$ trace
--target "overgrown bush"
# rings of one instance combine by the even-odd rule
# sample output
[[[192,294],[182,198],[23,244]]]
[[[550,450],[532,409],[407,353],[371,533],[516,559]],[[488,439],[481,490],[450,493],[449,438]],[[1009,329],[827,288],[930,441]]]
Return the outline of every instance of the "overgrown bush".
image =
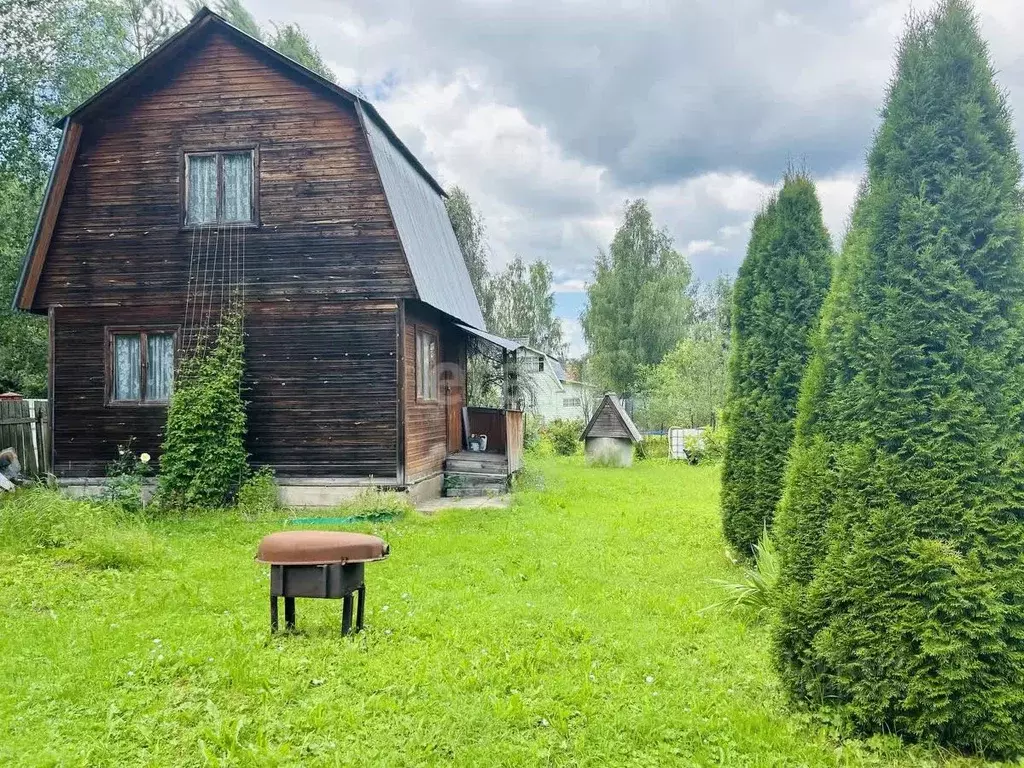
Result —
[[[108,464],[104,489],[104,499],[121,507],[128,512],[138,512],[143,506],[143,483],[150,474],[150,456],[146,451],[136,455],[134,448],[134,438],[131,438],[126,445],[117,447],[117,458]]]
[[[244,367],[244,349],[241,309],[226,312],[212,345],[200,340],[196,351],[182,362],[176,374],[175,387],[170,403],[160,469],[159,490],[162,502],[165,506],[199,507],[220,507],[231,500],[247,476],[247,453],[245,448],[246,416],[241,390]]]
[[[243,483],[239,489],[236,501],[238,509],[245,516],[257,516],[275,512],[280,508],[279,497],[279,489],[275,479],[273,470],[269,467],[264,466],[255,472]]]
[[[0,548],[17,553],[25,553],[49,551],[62,558],[98,568],[135,568],[151,563],[158,555],[158,546],[148,531],[143,517],[127,513],[120,505],[91,500],[66,498],[57,491],[39,487],[0,496]]]
[[[524,416],[524,434],[523,438],[524,450],[531,453],[536,451],[540,444],[542,435],[543,421],[537,414],[527,413]]]
[[[639,459],[662,459],[669,458],[669,438],[665,435],[646,435],[641,442],[634,447],[634,456]]]
[[[399,518],[415,510],[415,508],[408,494],[386,489],[374,488],[363,489],[357,496],[335,508],[334,514],[340,517],[360,517],[371,519],[390,517]]]
[[[860,731],[894,733],[968,750],[1018,756],[1024,743],[1024,529],[1021,519],[1022,445],[1020,415],[1024,410],[1024,353],[1021,163],[1005,97],[993,80],[993,69],[971,8],[964,0],[944,0],[929,16],[913,19],[899,47],[896,69],[868,163],[867,180],[858,198],[801,394],[793,450],[775,530],[782,562],[776,656],[786,687],[811,705],[821,702]]]
[[[723,530],[729,542],[739,552],[748,557],[766,526],[770,529],[776,505],[781,495],[785,460],[791,447],[800,381],[810,353],[810,334],[814,329],[830,281],[831,244],[813,182],[804,175],[788,173],[781,190],[755,219],[747,255],[739,270],[734,290],[733,338],[725,419],[734,438],[725,449],[722,489]],[[707,452],[706,438],[701,438],[700,461]]]
[[[545,431],[557,454],[567,456],[576,454],[581,447],[580,437],[584,427],[582,421],[558,419],[548,424]]]

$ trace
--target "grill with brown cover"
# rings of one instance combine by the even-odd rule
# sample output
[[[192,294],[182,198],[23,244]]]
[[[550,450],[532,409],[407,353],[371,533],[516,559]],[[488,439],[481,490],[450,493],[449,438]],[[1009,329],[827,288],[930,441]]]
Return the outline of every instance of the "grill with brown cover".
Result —
[[[356,632],[363,629],[365,596],[364,563],[385,559],[389,553],[389,545],[378,537],[363,534],[326,531],[293,531],[273,533],[263,538],[258,547],[257,560],[271,565],[270,603],[271,631],[276,633],[278,626],[277,597],[285,597],[285,621],[287,630],[295,627],[295,597],[343,599],[341,633],[346,636],[351,631],[354,595],[358,595],[358,608],[356,616]]]

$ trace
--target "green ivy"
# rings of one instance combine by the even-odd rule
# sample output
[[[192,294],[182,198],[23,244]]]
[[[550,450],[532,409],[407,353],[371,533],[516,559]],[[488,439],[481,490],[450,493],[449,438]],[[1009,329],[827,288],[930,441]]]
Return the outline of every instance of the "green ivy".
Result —
[[[217,507],[231,501],[248,473],[245,441],[247,425],[241,386],[244,369],[244,346],[241,310],[231,310],[224,318],[212,344],[200,340],[196,352],[186,358],[179,367],[168,413],[159,484],[160,499],[165,505],[184,507]]]

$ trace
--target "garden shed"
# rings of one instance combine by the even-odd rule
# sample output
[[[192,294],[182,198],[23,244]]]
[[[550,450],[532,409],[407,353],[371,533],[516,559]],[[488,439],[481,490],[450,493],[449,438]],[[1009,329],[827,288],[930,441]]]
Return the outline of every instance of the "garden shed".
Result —
[[[634,444],[641,442],[642,436],[629,415],[622,407],[613,393],[606,393],[583,432],[581,438],[585,444],[586,462],[605,465],[625,467],[632,465]]]

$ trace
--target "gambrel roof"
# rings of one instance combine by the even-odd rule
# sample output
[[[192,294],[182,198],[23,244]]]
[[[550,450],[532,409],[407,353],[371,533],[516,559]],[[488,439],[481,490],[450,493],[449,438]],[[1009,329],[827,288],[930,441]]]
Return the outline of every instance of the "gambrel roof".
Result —
[[[15,309],[31,309],[84,124],[103,107],[185,52],[185,47],[202,32],[217,29],[239,45],[259,55],[264,62],[298,75],[298,80],[315,91],[354,108],[367,139],[420,301],[475,328],[484,328],[482,312],[444,204],[445,191],[393,131],[371,103],[328,80],[231,25],[224,18],[205,7],[199,10],[190,22],[142,60],[56,123],[64,131],[14,298]]]

